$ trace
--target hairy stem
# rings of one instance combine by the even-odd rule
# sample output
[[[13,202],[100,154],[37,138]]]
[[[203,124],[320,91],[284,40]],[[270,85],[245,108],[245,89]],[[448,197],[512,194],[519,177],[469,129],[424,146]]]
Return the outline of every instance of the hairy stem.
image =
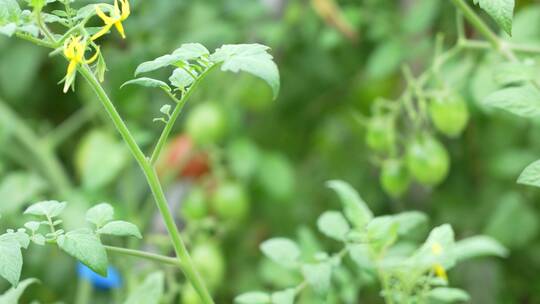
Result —
[[[182,269],[184,273],[205,304],[213,304],[214,302],[204,282],[198,273],[177,228],[170,210],[164,193],[155,170],[138,145],[107,94],[91,70],[86,64],[79,68],[79,71],[93,89],[101,103],[110,117],[114,125],[126,143],[130,151],[143,171],[151,190],[159,210],[166,226]]]
[[[156,254],[148,252],[130,249],[104,245],[105,249],[110,252],[131,256],[145,259],[153,261],[164,264],[171,265],[178,267],[182,267],[182,265],[177,258],[170,257]]]

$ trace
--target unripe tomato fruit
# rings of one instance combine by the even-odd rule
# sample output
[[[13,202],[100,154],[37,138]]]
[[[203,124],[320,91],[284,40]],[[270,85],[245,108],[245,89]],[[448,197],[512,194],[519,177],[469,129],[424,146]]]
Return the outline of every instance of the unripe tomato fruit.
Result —
[[[190,191],[190,192],[186,197],[182,203],[182,208],[181,206],[182,214],[185,218],[189,220],[197,220],[205,218],[207,216],[208,212],[207,198],[204,189],[200,188],[201,187],[196,187]]]
[[[400,159],[388,159],[383,162],[381,170],[380,181],[384,191],[392,197],[396,198],[404,194],[408,190],[410,183],[410,176],[407,168],[405,163]]]
[[[197,245],[192,249],[192,258],[197,270],[207,283],[210,289],[214,289],[219,286],[219,284],[223,282],[225,271],[225,259],[221,249],[218,244],[212,241],[207,241]]]
[[[212,197],[212,203],[215,211],[218,217],[225,220],[238,221],[242,220],[248,214],[250,206],[249,205],[249,198],[247,193],[243,186],[235,182],[224,182],[217,187]]]
[[[157,165],[157,170],[160,176],[173,170],[178,170],[178,177],[186,177],[197,178],[207,174],[210,170],[208,156],[204,153],[196,151],[192,139],[187,135],[179,135],[170,141],[165,150]]]
[[[407,150],[407,167],[414,178],[423,185],[430,186],[436,185],[443,181],[448,174],[450,162],[448,153],[443,145],[433,137],[428,135],[422,135],[408,145]]]
[[[395,133],[394,122],[392,118],[384,116],[377,116],[370,119],[367,127],[366,142],[369,147],[374,150],[378,152],[387,152],[391,150],[395,142]]]
[[[187,132],[194,140],[198,144],[205,145],[217,142],[224,136],[227,125],[227,121],[226,116],[222,108],[217,104],[209,102],[197,105],[190,113],[186,122],[186,128]]]
[[[189,283],[182,287],[181,292],[182,304],[203,304],[203,303],[196,291]]]
[[[453,95],[448,98],[432,100],[429,104],[429,113],[432,121],[436,129],[443,134],[451,137],[455,137],[462,133],[467,125],[469,117],[469,114],[465,100],[460,95]]]

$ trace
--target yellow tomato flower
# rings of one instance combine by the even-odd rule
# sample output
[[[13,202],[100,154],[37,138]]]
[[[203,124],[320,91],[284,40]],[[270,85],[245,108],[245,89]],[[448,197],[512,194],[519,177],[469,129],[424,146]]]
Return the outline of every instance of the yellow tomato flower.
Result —
[[[124,40],[126,37],[122,22],[128,18],[130,14],[130,6],[128,0],[115,0],[113,10],[108,17],[97,4],[96,8],[96,12],[99,17],[104,21],[105,25],[100,31],[93,35],[91,39],[95,40],[104,35],[105,35],[114,25]],[[122,5],[122,8],[120,10],[119,1]]]
[[[434,243],[433,243],[431,248],[434,255],[438,256],[442,254],[443,250],[442,246],[438,243],[436,242]]]
[[[436,276],[446,281],[448,281],[447,273],[446,272],[443,266],[439,264],[435,264],[433,268],[434,271]]]
[[[75,37],[71,36],[64,43],[63,51],[64,55],[69,62],[66,75],[66,81],[64,89],[64,92],[67,92],[74,79],[74,75],[79,64],[91,64],[98,58],[99,54],[99,48],[96,48],[96,52],[89,60],[85,59],[85,54],[87,45],[85,40],[80,36]]]

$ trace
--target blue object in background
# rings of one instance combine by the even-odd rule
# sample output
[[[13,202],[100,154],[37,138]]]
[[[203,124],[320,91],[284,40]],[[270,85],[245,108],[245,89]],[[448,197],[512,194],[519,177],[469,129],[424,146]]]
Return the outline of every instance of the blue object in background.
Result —
[[[119,273],[117,269],[111,266],[108,267],[108,276],[104,277],[96,273],[92,270],[83,264],[79,262],[77,266],[77,270],[79,277],[87,280],[92,283],[95,288],[103,290],[107,290],[119,288],[121,285],[121,278]]]

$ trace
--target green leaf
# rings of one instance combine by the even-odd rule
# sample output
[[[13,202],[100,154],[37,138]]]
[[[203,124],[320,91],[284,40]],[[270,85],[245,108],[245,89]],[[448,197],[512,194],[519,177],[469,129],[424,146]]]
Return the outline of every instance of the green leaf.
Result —
[[[32,284],[40,282],[36,279],[27,279],[19,283],[17,287],[13,287],[0,296],[0,303],[5,304],[14,304],[19,303],[19,300],[22,295],[27,288]]]
[[[160,88],[167,91],[171,91],[171,89],[165,82],[158,80],[146,77],[141,77],[143,78],[139,78],[128,81],[121,85],[120,89],[121,88],[125,87],[127,85],[137,85],[145,87],[156,88]]]
[[[353,245],[348,246],[350,258],[356,263],[359,268],[364,269],[372,269],[373,267],[373,262],[371,261],[370,254],[370,250],[367,244],[355,244]]]
[[[60,215],[65,208],[67,203],[66,202],[50,201],[43,201],[34,204],[28,207],[24,212],[24,214],[31,215],[40,216],[44,216],[50,218],[52,218]]]
[[[322,233],[331,238],[341,241],[343,241],[350,230],[349,224],[341,212],[333,211],[327,211],[320,216],[317,222],[317,226]]]
[[[294,299],[296,294],[295,289],[291,288],[292,289],[287,289],[282,291],[274,292],[271,296],[271,303],[274,304],[294,304]]]
[[[328,187],[332,189],[337,193],[340,198],[344,208],[344,213],[348,220],[352,223],[354,227],[363,230],[366,226],[372,219],[373,215],[371,211],[355,189],[351,186],[345,182],[336,180],[327,183]]]
[[[314,291],[321,294],[325,294],[330,289],[332,270],[332,266],[328,263],[320,263],[318,264],[304,264],[302,267],[302,273],[308,284],[312,287]]]
[[[429,291],[428,296],[432,299],[440,301],[447,303],[464,302],[471,300],[469,296],[465,291],[455,288],[439,287],[433,289]]]
[[[36,175],[23,172],[17,172],[8,175],[0,182],[0,198],[2,198],[2,202],[0,205],[0,211],[5,214],[8,214],[19,210],[21,206],[42,193],[46,188],[46,184],[43,179]]]
[[[540,187],[540,160],[538,160],[526,167],[525,169],[520,175],[517,181],[517,183],[531,186]]]
[[[133,236],[142,240],[142,236],[137,226],[131,223],[124,221],[113,221],[104,225],[104,226],[97,230],[97,234],[103,234],[119,236]]]
[[[37,231],[41,225],[41,222],[33,221],[31,221],[24,224],[24,226],[28,229],[33,232]]]
[[[512,22],[514,9],[515,5],[514,0],[473,0],[475,4],[477,4],[493,18],[496,22],[508,35],[512,36]]]
[[[193,76],[188,73],[188,72],[181,68],[176,68],[173,72],[169,79],[170,83],[175,87],[181,90],[183,90],[187,87],[191,85],[195,80]]]
[[[415,211],[411,211],[409,212],[405,212],[392,216],[398,225],[398,234],[402,236],[406,236],[412,231],[418,228],[418,227],[427,226],[428,220],[427,215],[421,212]]]
[[[299,258],[301,254],[300,250],[297,244],[289,239],[283,238],[273,238],[262,243],[260,246],[261,251],[269,258],[276,263],[285,267],[289,267],[290,268],[296,266]]]
[[[494,73],[494,79],[498,85],[502,86],[506,86],[521,83],[527,81],[533,81],[537,79],[536,73],[537,75],[538,66],[531,64],[525,64],[521,62],[506,62],[497,66]]]
[[[502,89],[487,96],[484,101],[486,105],[505,110],[513,114],[524,117],[536,117],[540,116],[540,91],[531,85],[523,85],[525,86],[511,87]]]
[[[173,55],[178,57],[186,61],[196,59],[200,57],[209,55],[210,54],[208,50],[202,45],[198,43],[187,43],[182,45],[181,46],[181,47],[175,50],[172,54]]]
[[[1,236],[0,235],[0,240],[11,240],[18,243],[19,247],[26,249],[28,248],[30,241],[28,234],[26,234],[25,229],[20,229],[16,231],[11,230],[7,230],[9,231]]]
[[[17,25],[14,23],[8,23],[8,24],[1,26],[0,27],[0,34],[10,37],[15,33],[17,29]]]
[[[454,247],[455,243],[454,238],[454,233],[452,228],[449,224],[444,224],[433,229],[425,242],[417,251],[413,256],[412,259],[422,267],[431,268],[433,265],[438,264],[442,265],[445,269],[449,269],[455,265],[456,260]]]
[[[12,23],[18,23],[21,14],[21,10],[19,5],[16,0],[0,0],[0,26],[7,25],[5,24]]]
[[[393,244],[397,240],[399,224],[393,216],[382,216],[374,218],[368,225],[366,229],[367,229],[367,233],[368,239],[371,245],[379,250],[387,247]]]
[[[234,303],[237,304],[270,304],[271,299],[269,294],[262,292],[249,292],[238,296],[234,299]]]
[[[280,89],[280,78],[277,66],[274,62],[272,56],[268,53],[269,47],[258,44],[240,44],[236,45],[224,45],[215,51],[210,57],[211,61],[222,64],[221,69],[223,71],[230,71],[235,73],[242,71],[250,73],[266,81],[272,89],[274,100],[277,96]]]
[[[182,61],[182,56],[178,55],[174,55],[169,54],[162,56],[155,59],[151,61],[145,62],[141,64],[136,68],[135,75],[136,76],[142,73],[145,73],[157,70],[171,65],[175,65]]]
[[[19,281],[22,267],[23,263],[23,259],[19,242],[13,237],[7,237],[5,233],[4,235],[0,236],[0,276],[7,280],[11,285],[16,286]]]
[[[84,228],[68,232],[64,235],[60,235],[58,238],[58,244],[60,248],[70,255],[74,257],[97,273],[103,276],[107,276],[107,271],[108,261],[106,252],[98,237],[89,229]]]
[[[461,261],[464,260],[477,257],[490,256],[506,257],[508,254],[508,250],[503,246],[499,242],[492,238],[487,236],[474,236],[459,241],[455,243],[454,249],[457,260]]]
[[[145,280],[130,294],[128,298],[123,304],[158,304],[160,303],[164,293],[164,274],[161,272],[156,272],[147,276]]]
[[[77,149],[75,158],[77,170],[82,180],[82,183],[85,189],[94,190],[102,188],[111,183],[124,167],[126,163],[128,154],[123,144],[109,133],[101,130],[94,130],[83,138]]]
[[[86,221],[93,224],[98,228],[102,227],[109,222],[113,220],[114,213],[114,209],[110,204],[106,203],[101,203],[89,209],[86,213]]]

